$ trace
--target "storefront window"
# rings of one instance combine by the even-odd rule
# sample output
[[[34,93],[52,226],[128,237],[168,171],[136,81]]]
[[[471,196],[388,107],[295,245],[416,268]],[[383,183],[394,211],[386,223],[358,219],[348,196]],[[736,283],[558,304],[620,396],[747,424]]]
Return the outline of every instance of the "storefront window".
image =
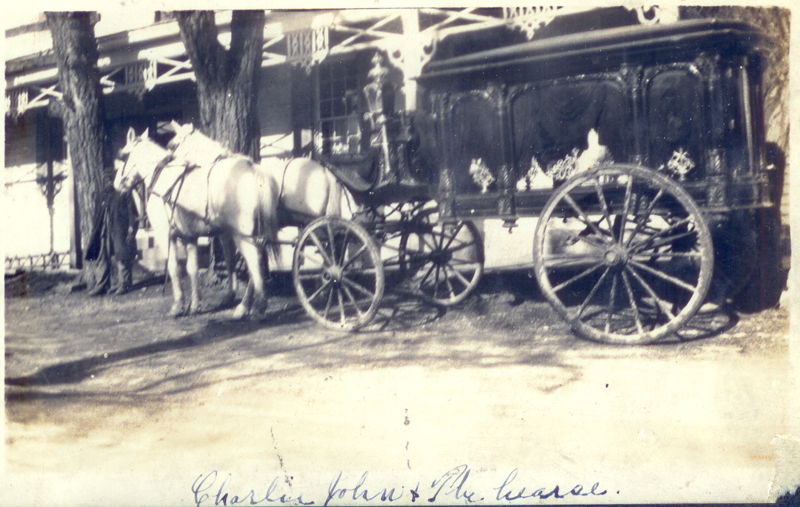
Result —
[[[324,155],[355,154],[363,153],[362,135],[363,110],[358,68],[361,68],[354,59],[346,62],[326,62],[319,67],[318,137],[317,147]]]

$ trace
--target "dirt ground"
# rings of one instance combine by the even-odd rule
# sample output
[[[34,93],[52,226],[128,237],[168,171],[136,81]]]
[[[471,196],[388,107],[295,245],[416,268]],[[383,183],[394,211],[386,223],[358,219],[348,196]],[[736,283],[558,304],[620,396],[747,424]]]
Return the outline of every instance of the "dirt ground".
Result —
[[[204,499],[191,487],[198,474],[216,470],[233,475],[227,487],[258,488],[279,476],[281,492],[323,504],[339,470],[352,489],[364,470],[376,477],[373,488],[403,485],[403,496],[396,503],[409,503],[412,483],[466,463],[485,502],[501,501],[497,483],[510,470],[527,471],[530,484],[611,484],[612,492],[598,501],[629,502],[652,500],[762,500],[781,492],[769,489],[779,471],[773,438],[789,431],[785,388],[790,385],[787,341],[788,311],[780,308],[744,316],[728,310],[696,317],[681,337],[646,347],[609,347],[578,339],[556,317],[524,272],[487,275],[474,298],[447,312],[397,291],[390,294],[373,326],[356,334],[323,330],[304,315],[283,275],[270,281],[271,298],[267,314],[259,320],[232,321],[232,308],[217,308],[222,296],[215,283],[205,283],[203,313],[175,320],[166,316],[171,298],[158,279],[142,282],[128,295],[90,298],[83,293],[69,293],[69,277],[31,276],[7,279],[5,309],[6,474],[19,494],[13,503],[215,505],[214,495]],[[330,503],[382,503],[351,491]],[[456,489],[430,503],[470,503]]]

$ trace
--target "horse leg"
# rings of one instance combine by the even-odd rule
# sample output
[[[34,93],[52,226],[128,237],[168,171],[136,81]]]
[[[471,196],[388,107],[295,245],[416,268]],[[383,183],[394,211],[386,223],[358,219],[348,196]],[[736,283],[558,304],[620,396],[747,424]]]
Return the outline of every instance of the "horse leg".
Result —
[[[199,269],[198,260],[198,249],[197,240],[195,237],[194,239],[186,241],[187,259],[187,270],[190,282],[190,304],[188,312],[190,314],[195,314],[199,312],[200,306],[200,298],[198,278]]]
[[[256,313],[263,313],[266,306],[266,299],[264,287],[264,280],[261,268],[261,254],[256,244],[249,238],[237,238],[236,243],[239,251],[244,259],[249,271],[250,280],[241,303],[236,309],[234,313],[234,317],[240,318],[247,314],[251,307],[250,303],[251,296],[247,293],[252,292],[255,299],[253,308]],[[252,291],[249,289],[252,285]]]
[[[234,318],[239,319],[244,318],[249,312],[252,306],[253,302],[254,289],[252,281],[248,280],[248,282],[245,286],[245,290],[242,298],[240,303],[234,311]]]
[[[183,302],[183,294],[181,286],[181,270],[179,265],[177,248],[182,244],[174,235],[170,234],[169,241],[169,247],[167,265],[172,286],[173,298],[173,304],[169,311],[168,315],[174,317],[180,316],[184,313]]]
[[[227,282],[227,292],[223,298],[222,303],[222,307],[226,307],[232,304],[235,299],[236,268],[235,264],[236,260],[235,255],[235,247],[232,238],[227,234],[220,235],[220,239],[228,277]]]

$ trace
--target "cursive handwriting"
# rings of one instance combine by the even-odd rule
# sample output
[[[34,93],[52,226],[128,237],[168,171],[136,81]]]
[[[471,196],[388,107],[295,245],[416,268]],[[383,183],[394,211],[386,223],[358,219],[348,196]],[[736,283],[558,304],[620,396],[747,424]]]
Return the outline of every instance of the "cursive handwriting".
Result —
[[[595,482],[588,491],[584,491],[583,485],[578,484],[568,490],[562,489],[557,485],[550,488],[528,488],[524,487],[517,489],[516,487],[512,488],[512,484],[518,475],[517,469],[513,469],[506,477],[499,487],[495,488],[497,492],[495,500],[511,502],[520,500],[536,498],[543,499],[561,499],[571,496],[585,497],[588,496],[601,496],[606,494],[607,490],[600,491],[600,487],[599,483]]]
[[[436,502],[440,495],[444,498],[450,497],[453,500],[461,500],[467,503],[472,503],[484,500],[484,497],[478,495],[475,491],[471,490],[466,486],[471,472],[467,465],[461,465],[450,470],[431,483],[431,487],[434,491],[433,495],[426,500],[431,503]]]
[[[215,485],[219,476],[216,470],[203,475],[199,475],[193,483],[191,489],[193,493],[196,507],[212,501],[214,506],[258,505],[273,504],[314,505],[313,501],[305,501],[302,495],[295,497],[279,492],[279,477],[274,477],[263,493],[257,493],[253,488],[242,494],[233,494],[228,491],[228,481],[231,476],[227,475],[215,489]]]
[[[328,484],[327,490],[318,495],[291,494],[286,491],[286,485],[276,475],[265,487],[236,491],[230,486],[231,474],[224,475],[214,471],[197,476],[191,486],[195,506],[225,506],[314,505],[325,496],[321,506],[367,504],[473,504],[487,501],[479,487],[474,485],[474,474],[468,465],[463,464],[448,470],[433,480],[417,482],[404,485],[398,484],[388,486],[370,479],[369,471],[363,472],[356,482],[349,480],[341,470]],[[560,484],[543,487],[518,484],[519,469],[512,469],[496,487],[490,490],[495,492],[494,500],[501,503],[530,502],[537,500],[561,500],[567,498],[583,498],[604,496],[608,492],[595,481],[589,488],[580,483],[567,488]]]
[[[370,502],[374,502],[378,500],[382,502],[393,502],[402,498],[404,493],[404,489],[402,486],[398,492],[397,488],[380,488],[371,492],[366,486],[368,473],[364,472],[355,486],[351,488],[341,487],[340,482],[342,479],[342,472],[339,472],[337,476],[329,485],[326,499],[323,505],[327,507],[334,499],[356,502],[361,501]]]

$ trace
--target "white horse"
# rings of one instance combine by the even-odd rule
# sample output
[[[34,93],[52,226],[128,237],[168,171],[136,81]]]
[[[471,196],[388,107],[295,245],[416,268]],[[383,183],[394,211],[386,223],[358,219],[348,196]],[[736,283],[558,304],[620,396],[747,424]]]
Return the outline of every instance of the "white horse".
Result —
[[[191,299],[188,312],[195,313],[199,309],[200,299],[198,282],[197,237],[217,235],[221,238],[228,271],[228,299],[233,300],[233,275],[234,244],[244,258],[257,299],[261,303],[265,302],[264,279],[261,269],[261,251],[257,244],[259,237],[274,244],[277,233],[277,216],[278,186],[262,175],[253,161],[246,157],[226,154],[196,165],[178,157],[149,138],[147,129],[140,137],[130,128],[127,138],[127,143],[120,153],[125,162],[116,175],[114,185],[119,191],[129,191],[138,181],[143,181],[149,197],[157,197],[163,201],[170,226],[168,261],[168,269],[172,284],[174,301],[169,313],[174,316],[185,314],[177,251],[178,246],[185,247],[187,255],[186,265],[191,285]],[[243,302],[234,311],[234,317],[245,316],[250,310],[251,302]]]
[[[261,210],[263,216],[277,217],[271,226],[278,228],[292,225],[301,226],[320,216],[337,216],[345,218],[351,218],[356,206],[352,195],[329,169],[309,158],[266,158],[256,168],[261,184],[260,191],[270,193],[269,198],[264,198],[260,201],[269,208]],[[175,159],[185,161],[190,164],[204,166],[222,158],[234,155],[221,144],[195,129],[191,123],[182,125],[173,121],[171,126],[176,135],[169,143]],[[244,294],[240,307],[244,311],[250,309],[255,280],[251,280]],[[273,243],[266,253],[271,256],[273,261],[277,261],[277,244]],[[271,206],[277,198],[277,216]],[[230,262],[226,256],[226,264]]]

